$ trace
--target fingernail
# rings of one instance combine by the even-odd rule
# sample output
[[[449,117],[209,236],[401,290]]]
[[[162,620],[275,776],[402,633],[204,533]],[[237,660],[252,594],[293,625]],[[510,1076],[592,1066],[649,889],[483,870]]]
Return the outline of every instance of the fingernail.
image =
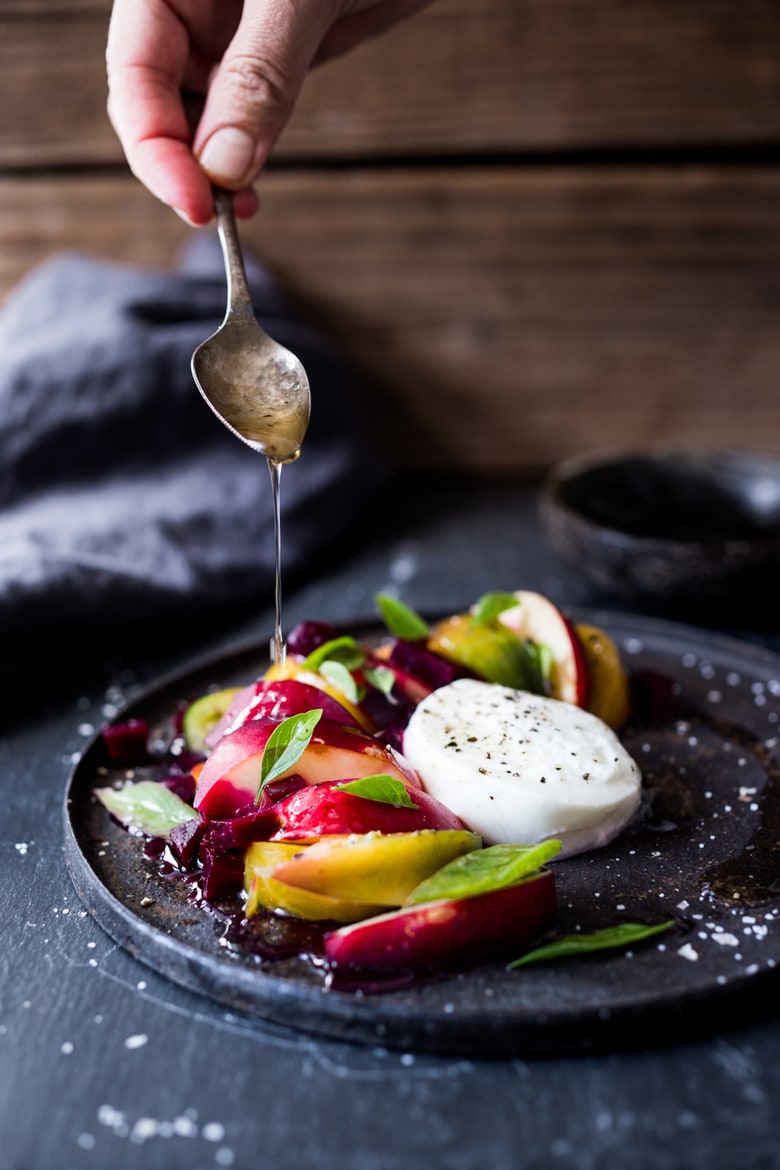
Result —
[[[249,134],[237,127],[225,127],[216,131],[208,140],[199,157],[200,164],[211,178],[232,184],[239,184],[245,179],[253,161],[255,145]]]
[[[189,217],[187,213],[180,209],[176,208],[172,208],[176,215],[187,224],[192,227],[196,226],[193,220]]]

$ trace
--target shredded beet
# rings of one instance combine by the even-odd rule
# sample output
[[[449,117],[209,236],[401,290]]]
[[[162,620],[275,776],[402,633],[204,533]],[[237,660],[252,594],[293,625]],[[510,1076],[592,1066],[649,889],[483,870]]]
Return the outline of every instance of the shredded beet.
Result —
[[[112,763],[122,766],[133,766],[149,762],[148,742],[149,730],[147,722],[142,719],[129,719],[120,723],[103,727],[102,736],[109,758]]]
[[[306,657],[325,643],[333,639],[336,635],[335,627],[327,623],[314,621],[304,621],[293,628],[290,632],[287,639],[287,648],[289,653],[302,657]]]

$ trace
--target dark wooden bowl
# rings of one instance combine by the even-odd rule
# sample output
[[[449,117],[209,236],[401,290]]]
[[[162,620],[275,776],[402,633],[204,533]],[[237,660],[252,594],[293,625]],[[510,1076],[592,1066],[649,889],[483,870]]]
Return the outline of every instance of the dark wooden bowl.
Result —
[[[544,483],[541,498],[542,522],[552,549],[572,569],[599,590],[625,602],[692,614],[731,610],[737,626],[751,623],[733,607],[750,606],[764,615],[774,607],[780,626],[780,459],[753,453],[661,451],[588,455],[555,465]]]

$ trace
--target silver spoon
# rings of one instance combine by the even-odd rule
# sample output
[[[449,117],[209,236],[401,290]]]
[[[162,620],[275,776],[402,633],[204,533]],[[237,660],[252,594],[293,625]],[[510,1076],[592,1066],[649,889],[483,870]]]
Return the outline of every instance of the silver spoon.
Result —
[[[225,316],[219,328],[194,351],[191,362],[193,377],[202,395],[219,419],[241,440],[276,464],[292,462],[298,457],[310,418],[310,390],[307,375],[299,359],[287,349],[270,338],[256,320],[249,291],[230,191],[214,187],[214,206],[227,277],[227,306]]]

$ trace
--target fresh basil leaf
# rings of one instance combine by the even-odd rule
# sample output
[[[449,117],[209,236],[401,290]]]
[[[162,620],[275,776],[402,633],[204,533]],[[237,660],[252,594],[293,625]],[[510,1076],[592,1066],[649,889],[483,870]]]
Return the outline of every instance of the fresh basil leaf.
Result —
[[[417,641],[427,637],[430,631],[428,623],[420,616],[398,599],[387,594],[381,593],[376,595],[376,603],[382,617],[390,633],[395,637],[411,641]]]
[[[399,807],[416,809],[420,806],[414,802],[408,789],[400,780],[387,774],[377,774],[370,776],[359,778],[336,786],[338,790],[347,792],[362,798]]]
[[[327,660],[337,661],[350,670],[356,669],[361,666],[365,659],[365,652],[352,636],[341,636],[324,643],[307,656],[302,665],[303,670],[318,671],[323,663]]]
[[[197,816],[195,810],[164,784],[148,780],[125,784],[120,790],[109,787],[96,789],[95,794],[107,810],[128,829],[135,829],[151,837],[167,838],[173,828]]]
[[[667,930],[674,924],[671,920],[660,924],[650,925],[631,923],[624,923],[587,934],[571,934],[535,948],[509,964],[509,969],[514,969],[536,961],[542,961],[591,953],[600,950],[627,946]]]
[[[274,730],[266,743],[262,758],[261,773],[255,804],[259,803],[263,787],[268,783],[280,777],[298,761],[310,742],[314,731],[323,713],[322,709],[314,709],[289,717],[280,723]]]
[[[460,899],[474,896],[517,884],[534,873],[561,850],[560,841],[547,841],[533,845],[501,844],[471,851],[451,861],[417,886],[407,898],[407,905],[444,899]]]
[[[366,668],[363,673],[367,682],[385,695],[389,695],[395,685],[396,679],[395,673],[390,667],[380,666]]]
[[[336,660],[328,659],[319,666],[319,673],[337,690],[355,705],[359,702],[360,698],[358,687],[354,677],[348,668],[343,663]]]
[[[518,599],[511,593],[497,591],[484,594],[476,602],[471,611],[471,620],[473,625],[485,625],[495,620],[500,613],[519,604]]]

